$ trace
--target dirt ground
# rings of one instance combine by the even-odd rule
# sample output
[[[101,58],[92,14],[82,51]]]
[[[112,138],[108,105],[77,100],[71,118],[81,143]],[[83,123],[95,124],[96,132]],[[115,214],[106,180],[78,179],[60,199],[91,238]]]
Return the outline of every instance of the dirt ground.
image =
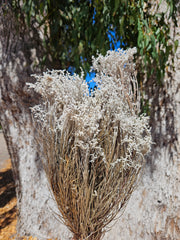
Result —
[[[10,159],[5,162],[3,169],[2,167],[0,170],[0,240],[4,240],[15,239],[16,227],[16,221],[17,223],[16,216],[16,204],[15,187],[12,175]]]
[[[16,202],[15,187],[13,179],[11,167],[11,163],[4,138],[2,132],[0,132],[0,240],[4,240],[15,239],[16,229],[16,221],[17,223],[16,216],[16,210],[17,212],[16,206]]]

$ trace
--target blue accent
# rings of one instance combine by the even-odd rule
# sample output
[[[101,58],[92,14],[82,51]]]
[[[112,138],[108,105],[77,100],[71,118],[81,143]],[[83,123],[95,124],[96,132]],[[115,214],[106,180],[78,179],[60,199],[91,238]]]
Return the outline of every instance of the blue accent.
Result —
[[[67,70],[68,70],[68,72],[72,75],[74,75],[75,71],[75,67],[69,66]]]
[[[98,86],[97,83],[92,79],[94,79],[96,75],[95,72],[89,72],[91,73],[87,73],[86,78],[85,78],[88,85],[89,91],[89,95],[90,97],[93,91],[94,93],[94,91],[97,87]]]
[[[120,40],[117,39],[120,39],[116,37],[116,29],[112,27],[111,26],[112,30],[109,29],[107,33],[108,39],[109,37],[110,46],[110,50],[114,50],[114,48],[116,52],[118,48],[119,49],[121,45],[124,46],[126,46],[127,45],[122,42],[121,43],[122,38],[121,36]],[[92,71],[92,72],[86,74],[86,75],[85,79],[88,85],[89,91],[89,96],[91,96],[95,89],[98,87],[99,90],[98,84],[92,79],[94,79],[96,75],[95,72]],[[76,69],[74,67],[70,66],[69,66],[67,70],[69,71],[72,76],[74,74]],[[94,25],[96,21],[95,20],[96,11],[94,7],[93,20],[93,25]],[[80,61],[83,62],[84,60],[86,61],[87,59],[83,59],[82,55],[81,57],[80,55]],[[92,0],[88,0],[90,1],[91,4],[92,2]],[[123,66],[126,67],[126,64]]]
[[[116,49],[120,48],[121,43],[123,47],[124,45],[125,47],[125,43],[124,43],[119,40],[118,39],[116,36],[116,31],[114,28],[113,30],[109,30],[107,33],[110,43],[110,50],[114,50],[112,49],[118,50]],[[122,38],[121,39],[122,41]]]
[[[95,23],[95,19],[96,11],[94,7],[93,20],[93,26]]]
[[[94,73],[96,72],[89,72],[91,73],[87,73],[86,77],[86,81],[89,82],[94,78],[96,74]]]

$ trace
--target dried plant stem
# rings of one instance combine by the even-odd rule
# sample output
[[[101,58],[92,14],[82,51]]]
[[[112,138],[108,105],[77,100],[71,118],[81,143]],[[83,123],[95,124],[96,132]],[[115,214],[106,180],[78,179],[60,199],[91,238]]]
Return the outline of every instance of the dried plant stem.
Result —
[[[134,68],[133,67],[132,56],[133,50],[128,50],[124,58],[121,53],[113,52],[109,53],[104,57],[100,56],[94,60],[93,66],[97,73],[96,80],[100,87],[97,90],[93,98],[88,96],[88,91],[87,84],[77,75],[71,76],[63,71],[53,71],[45,73],[43,76],[37,77],[38,81],[35,85],[29,85],[42,95],[44,102],[31,110],[34,112],[34,121],[38,130],[37,142],[41,151],[45,170],[56,202],[60,212],[59,217],[72,232],[74,240],[100,240],[106,231],[106,227],[126,205],[135,187],[136,182],[144,160],[144,154],[149,151],[151,143],[150,130],[148,126],[148,119],[144,116],[138,116],[139,98],[136,79],[133,75]]]

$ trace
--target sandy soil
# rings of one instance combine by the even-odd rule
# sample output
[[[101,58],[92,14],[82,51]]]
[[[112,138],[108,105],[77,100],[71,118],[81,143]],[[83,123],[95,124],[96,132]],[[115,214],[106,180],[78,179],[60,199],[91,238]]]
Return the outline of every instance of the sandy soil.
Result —
[[[4,240],[15,239],[14,237],[16,232],[16,205],[15,188],[13,178],[12,176],[11,165],[10,159],[5,162],[4,167],[0,169],[0,240]]]
[[[0,240],[6,240],[13,239],[15,237],[16,231],[16,221],[17,223],[16,216],[16,204],[15,187],[13,179],[11,167],[11,163],[10,158],[8,161],[9,156],[4,138],[2,132],[0,132]]]

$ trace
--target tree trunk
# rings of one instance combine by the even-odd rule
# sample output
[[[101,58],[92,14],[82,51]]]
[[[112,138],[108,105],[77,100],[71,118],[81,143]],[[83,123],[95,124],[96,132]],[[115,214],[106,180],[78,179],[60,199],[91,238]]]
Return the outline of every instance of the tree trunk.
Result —
[[[64,235],[68,236],[69,234],[66,228],[56,220],[55,213],[58,213],[57,207],[49,190],[47,180],[43,169],[41,160],[34,139],[36,131],[33,127],[29,108],[40,101],[39,96],[28,90],[26,86],[26,82],[33,82],[31,74],[40,71],[39,66],[34,64],[38,62],[38,56],[42,53],[40,41],[38,33],[34,31],[30,33],[22,25],[20,29],[13,14],[7,5],[0,6],[0,121],[11,158],[16,188],[17,199],[18,217],[17,231],[20,236],[27,235],[35,236],[41,239],[53,238],[57,237],[58,239]]]
[[[153,79],[148,88],[148,95],[151,100],[151,114],[150,121],[152,129],[152,136],[154,143],[151,154],[147,160],[147,163],[144,169],[142,178],[137,188],[133,194],[122,217],[119,220],[110,232],[106,234],[104,240],[111,240],[118,239],[125,240],[129,239],[136,240],[180,240],[180,26],[178,26],[175,31],[176,37],[179,41],[179,46],[174,60],[175,62],[175,72],[167,72],[164,82],[164,88],[153,84]]]

